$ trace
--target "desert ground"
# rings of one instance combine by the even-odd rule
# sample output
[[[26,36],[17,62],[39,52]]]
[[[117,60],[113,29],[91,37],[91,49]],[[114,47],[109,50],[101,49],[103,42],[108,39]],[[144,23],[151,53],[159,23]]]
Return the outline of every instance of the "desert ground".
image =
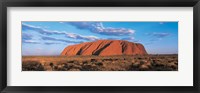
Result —
[[[167,54],[165,55],[138,55],[130,56],[126,55],[122,56],[23,56],[22,59],[22,71],[178,71],[178,55],[176,54]]]

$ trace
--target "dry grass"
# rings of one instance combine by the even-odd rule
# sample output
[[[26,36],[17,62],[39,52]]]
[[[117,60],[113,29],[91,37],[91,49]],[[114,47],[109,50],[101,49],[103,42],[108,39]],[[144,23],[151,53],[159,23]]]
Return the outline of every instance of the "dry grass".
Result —
[[[23,60],[22,65],[22,70],[25,71],[177,71],[178,69],[178,55],[145,55],[143,56],[137,55],[133,56],[109,56],[105,57],[99,56],[75,56],[71,57],[63,56],[23,56],[22,59]]]

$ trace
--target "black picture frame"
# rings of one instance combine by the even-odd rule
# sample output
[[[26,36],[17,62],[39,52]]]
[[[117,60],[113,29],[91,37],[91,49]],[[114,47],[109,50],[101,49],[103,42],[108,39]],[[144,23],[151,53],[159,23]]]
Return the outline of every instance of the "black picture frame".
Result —
[[[62,93],[66,92],[71,93],[82,93],[87,92],[89,93],[96,92],[109,93],[107,92],[126,93],[180,93],[200,93],[200,78],[199,67],[200,69],[199,56],[198,58],[199,54],[200,51],[198,47],[199,47],[200,32],[200,0],[2,0],[0,3],[0,30],[0,46],[1,55],[0,58],[0,89],[1,93],[55,93]],[[46,86],[38,87],[40,86],[35,87],[27,86],[7,86],[7,31],[7,7],[69,7],[67,6],[74,7],[85,7],[89,6],[94,7],[128,7],[193,7],[193,30],[194,28],[193,35],[193,46],[194,60],[190,60],[194,62],[193,68],[194,66],[193,73],[193,82],[194,86],[160,86],[141,86],[143,87],[137,86],[130,87],[122,86],[86,86],[88,87],[79,86],[75,87],[71,86],[65,87],[52,86],[50,87]]]

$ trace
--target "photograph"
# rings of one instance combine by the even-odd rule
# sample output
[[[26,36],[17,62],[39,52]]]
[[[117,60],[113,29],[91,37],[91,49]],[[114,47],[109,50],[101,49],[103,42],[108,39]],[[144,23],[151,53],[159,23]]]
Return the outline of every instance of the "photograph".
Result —
[[[178,21],[154,21],[156,22],[134,21],[21,21],[21,40],[22,48],[21,46],[22,60],[22,71],[178,71]]]

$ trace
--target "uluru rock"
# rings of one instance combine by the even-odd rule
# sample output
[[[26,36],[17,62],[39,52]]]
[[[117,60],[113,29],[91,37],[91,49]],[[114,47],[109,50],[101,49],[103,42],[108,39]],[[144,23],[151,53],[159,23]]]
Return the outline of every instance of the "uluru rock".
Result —
[[[147,53],[143,45],[142,44],[130,42],[122,40],[97,40],[99,41],[91,42],[87,42],[79,44],[73,45],[71,45],[67,47],[62,51],[61,55],[71,56],[80,55],[94,55],[103,56],[120,55],[134,55],[138,54],[139,55],[143,55],[147,54]]]

